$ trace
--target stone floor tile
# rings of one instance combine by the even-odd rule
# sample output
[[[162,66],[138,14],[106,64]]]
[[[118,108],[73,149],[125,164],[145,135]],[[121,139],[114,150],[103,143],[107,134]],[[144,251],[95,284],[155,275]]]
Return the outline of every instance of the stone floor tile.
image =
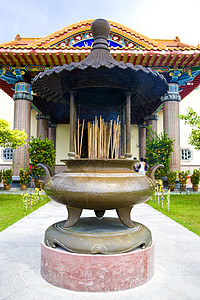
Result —
[[[187,230],[185,233],[179,234],[178,235],[173,233],[173,232],[169,234],[165,234],[165,238],[167,239],[181,242],[182,244],[183,245],[187,243],[191,242],[191,244],[196,243],[194,242],[198,242],[198,241],[192,234],[190,235],[187,234]]]
[[[185,298],[189,300],[199,300],[200,298],[200,275],[192,275],[188,276],[184,275],[180,275],[178,276],[174,276],[166,283],[165,287],[174,292],[181,295],[184,295]]]
[[[121,298],[124,300],[139,300],[143,299],[148,300],[190,300],[181,295],[180,295],[164,287],[157,289],[151,289],[151,288],[140,290],[140,292],[138,294],[137,287],[132,293],[132,299],[131,297],[127,298]]]
[[[187,249],[189,251],[196,251],[200,249],[200,237],[197,241],[195,240],[187,240],[187,242],[179,241],[178,240],[177,247],[179,247],[183,249]]]
[[[17,260],[20,259],[33,259],[40,256],[41,250],[40,252],[40,247],[18,247],[18,248],[7,251],[5,251],[6,254],[8,258]]]
[[[189,252],[187,249],[183,249],[177,246],[175,241],[170,242],[162,241],[157,241],[155,244],[155,256],[160,258],[161,259],[171,258],[172,259],[182,259],[186,258],[186,257]]]
[[[8,240],[8,236],[3,238],[2,240],[1,238],[1,234],[0,237],[0,252],[3,252],[18,248],[20,247],[19,244],[13,241]]]
[[[14,275],[4,276],[0,275],[0,300],[2,300],[7,299],[7,298],[17,294],[18,293],[24,290],[28,287],[27,285],[21,277],[22,276],[17,275],[13,276]]]
[[[8,231],[7,228],[5,232],[3,231],[4,236],[9,236],[10,234],[11,232],[11,234],[17,236],[15,237],[20,236],[27,236],[35,234],[37,234],[37,231],[33,228],[34,229],[30,228],[26,228],[26,226],[22,227],[24,228],[19,228],[16,226],[11,228],[9,227]]]
[[[44,286],[45,287],[50,285],[41,277],[40,270],[40,265],[39,267],[31,269],[30,271],[30,269],[22,274],[22,277],[27,284],[30,288],[36,288]]]
[[[1,262],[0,263],[0,276],[7,276],[12,275],[12,276],[16,275],[20,275],[30,270],[30,266],[32,263],[32,267],[36,267],[35,263],[33,266],[32,260],[29,260],[27,264],[27,261],[20,261],[17,262],[13,260],[8,260],[8,259]],[[38,266],[38,263],[37,264]]]
[[[161,271],[166,273],[172,276],[177,275],[200,275],[200,263],[194,262],[188,259],[174,259],[176,258],[168,259],[161,259],[159,258],[156,263],[156,267]]]
[[[0,262],[4,261],[4,260],[8,259],[6,255],[4,254],[6,253],[0,252]]]
[[[189,251],[189,252],[186,257],[186,258],[195,262],[196,262],[200,263],[200,252],[198,247],[197,251]]]
[[[84,298],[87,299],[83,294],[84,293],[77,293],[80,294],[80,298],[75,298],[77,297],[73,296],[74,293],[70,291],[62,289],[51,287],[53,286],[47,286],[46,288],[44,287],[40,287],[36,289],[26,289],[21,292],[5,300],[53,300],[57,299],[62,300],[74,300],[78,299],[83,300]],[[94,296],[93,294],[93,298],[94,300]]]

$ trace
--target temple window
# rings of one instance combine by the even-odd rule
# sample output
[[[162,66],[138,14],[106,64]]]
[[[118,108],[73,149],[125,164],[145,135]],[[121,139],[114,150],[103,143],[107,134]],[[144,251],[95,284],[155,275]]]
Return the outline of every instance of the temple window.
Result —
[[[191,151],[188,149],[181,149],[181,160],[188,161],[186,160],[191,160],[192,154],[191,156]]]
[[[6,160],[12,160],[13,158],[13,149],[11,148],[5,148],[3,151],[3,158]]]

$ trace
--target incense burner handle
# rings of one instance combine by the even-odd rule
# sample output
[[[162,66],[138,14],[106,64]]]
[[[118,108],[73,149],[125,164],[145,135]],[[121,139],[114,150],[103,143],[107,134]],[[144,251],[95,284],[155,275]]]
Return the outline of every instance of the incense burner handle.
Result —
[[[161,168],[162,170],[164,167],[164,165],[162,164],[157,164],[153,166],[152,166],[149,171],[147,176],[151,178],[154,184],[155,187],[157,184],[157,183],[154,176],[157,169]]]
[[[54,172],[49,166],[45,164],[40,163],[36,165],[38,166],[36,167],[38,167],[42,168],[45,172],[45,177],[43,185],[44,187],[48,180],[50,179],[54,176]]]

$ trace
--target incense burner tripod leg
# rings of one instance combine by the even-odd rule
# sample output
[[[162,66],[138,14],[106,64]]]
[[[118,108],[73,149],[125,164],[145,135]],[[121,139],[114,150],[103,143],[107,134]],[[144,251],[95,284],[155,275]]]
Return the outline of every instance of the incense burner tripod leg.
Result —
[[[66,228],[73,226],[79,219],[81,215],[82,211],[82,209],[78,208],[77,208],[66,206],[68,213],[68,218],[63,227]]]
[[[130,215],[133,205],[132,207],[124,208],[116,209],[117,214],[121,222],[127,227],[135,227],[135,226],[131,219]]]

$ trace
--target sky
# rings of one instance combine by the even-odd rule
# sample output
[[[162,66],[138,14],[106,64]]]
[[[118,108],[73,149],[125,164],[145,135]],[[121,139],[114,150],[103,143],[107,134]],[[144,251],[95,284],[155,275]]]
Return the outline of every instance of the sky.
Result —
[[[44,37],[71,24],[88,19],[104,18],[124,25],[152,39],[174,39],[177,35],[182,42],[196,46],[200,43],[199,17],[200,9],[200,0],[115,0],[102,0],[98,1],[84,0],[21,0],[0,0],[0,43],[7,42],[15,39],[16,34],[20,34],[23,37]]]

